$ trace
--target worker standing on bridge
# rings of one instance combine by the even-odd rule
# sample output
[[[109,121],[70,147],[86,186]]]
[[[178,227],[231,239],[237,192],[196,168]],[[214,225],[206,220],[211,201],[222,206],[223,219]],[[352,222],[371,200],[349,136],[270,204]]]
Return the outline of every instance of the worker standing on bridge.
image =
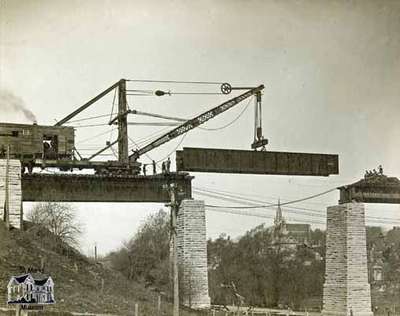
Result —
[[[7,151],[5,147],[3,146],[5,145],[2,145],[0,151],[0,157],[6,157],[6,153]]]
[[[143,164],[143,175],[146,176],[146,164]]]
[[[155,160],[152,160],[153,171],[153,175],[156,175],[156,164]]]
[[[164,160],[162,163],[162,173],[165,174],[166,172],[166,163]]]
[[[171,163],[170,158],[169,156],[166,162],[166,173],[170,173],[170,169]]]

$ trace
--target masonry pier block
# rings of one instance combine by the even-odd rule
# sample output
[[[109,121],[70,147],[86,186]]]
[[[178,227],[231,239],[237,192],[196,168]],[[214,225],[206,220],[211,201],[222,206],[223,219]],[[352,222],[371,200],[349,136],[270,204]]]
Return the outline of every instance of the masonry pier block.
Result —
[[[328,207],[327,212],[326,262],[325,279],[323,294],[323,316],[372,316],[370,287],[368,279],[365,216],[364,205],[361,203],[347,203],[341,205]]]
[[[8,216],[10,225],[13,227],[20,229],[22,226],[22,221],[23,217],[22,210],[22,202],[21,179],[21,164],[19,160],[10,159],[8,162],[8,189],[7,187],[6,182],[7,159],[0,159],[0,220],[5,221],[7,215],[5,211],[6,195],[6,190],[8,190],[8,194],[9,200],[8,204],[9,208],[9,212]]]
[[[180,294],[182,304],[195,309],[203,309],[210,308],[210,299],[208,291],[207,247],[206,233],[205,210],[204,201],[194,200],[183,200],[180,207],[177,218],[177,242],[178,260],[180,275]]]

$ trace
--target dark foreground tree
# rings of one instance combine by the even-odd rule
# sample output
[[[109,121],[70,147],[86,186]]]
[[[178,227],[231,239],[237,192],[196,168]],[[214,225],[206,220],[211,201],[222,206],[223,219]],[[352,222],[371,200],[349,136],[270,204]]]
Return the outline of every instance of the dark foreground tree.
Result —
[[[47,203],[40,203],[35,205],[28,214],[27,217],[28,221],[43,227],[51,232],[55,238],[70,245],[70,246],[77,247],[79,246],[79,239],[82,233],[82,225],[77,221],[76,214],[76,210],[71,205],[62,203],[49,202]]]
[[[160,209],[158,213],[150,215],[141,226],[138,231],[130,241],[117,251],[109,254],[112,266],[123,273],[127,278],[142,281],[149,285],[154,286],[161,289],[165,289],[169,284],[169,215],[164,211]]]

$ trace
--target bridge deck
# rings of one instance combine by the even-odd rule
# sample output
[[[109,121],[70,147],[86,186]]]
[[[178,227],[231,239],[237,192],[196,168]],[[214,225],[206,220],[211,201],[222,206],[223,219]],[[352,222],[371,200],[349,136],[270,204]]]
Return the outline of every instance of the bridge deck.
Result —
[[[377,174],[365,178],[355,183],[345,186],[339,187],[340,193],[340,198],[339,203],[349,203],[353,201],[367,203],[381,203],[400,204],[400,179],[393,177],[388,177],[384,175]]]
[[[163,174],[151,176],[113,176],[61,174],[24,174],[22,177],[22,201],[47,201],[70,202],[160,202],[162,203],[169,202],[169,194],[163,189],[163,185],[174,181],[183,190],[185,198],[191,198],[191,181],[193,177],[186,173],[177,173]]]

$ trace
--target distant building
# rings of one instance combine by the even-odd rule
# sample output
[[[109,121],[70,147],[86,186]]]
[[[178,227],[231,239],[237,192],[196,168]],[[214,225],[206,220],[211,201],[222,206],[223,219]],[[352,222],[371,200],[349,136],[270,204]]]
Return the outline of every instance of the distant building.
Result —
[[[48,277],[39,279],[35,278],[30,274],[23,274],[25,275],[15,276],[11,277],[7,287],[8,289],[8,304],[55,304],[54,295],[54,283],[51,277]]]
[[[274,225],[271,230],[275,244],[287,249],[296,249],[299,245],[308,244],[310,240],[311,236],[311,229],[310,224],[291,224],[287,223],[283,215],[279,199],[278,206],[276,210],[276,214],[274,220]]]
[[[376,283],[383,281],[383,263],[381,262],[377,263],[375,263],[372,267],[371,271],[372,275],[372,281]]]
[[[292,237],[299,243],[303,243],[307,244],[309,241],[311,237],[311,228],[310,224],[286,224],[286,228],[288,232],[288,234]]]

